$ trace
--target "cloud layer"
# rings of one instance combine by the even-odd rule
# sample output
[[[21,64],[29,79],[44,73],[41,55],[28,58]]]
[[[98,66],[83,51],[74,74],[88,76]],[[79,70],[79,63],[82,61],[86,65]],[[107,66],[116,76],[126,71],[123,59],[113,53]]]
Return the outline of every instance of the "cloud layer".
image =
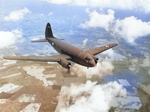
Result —
[[[0,31],[0,48],[4,48],[14,44],[16,41],[19,42],[21,42],[23,40],[22,37],[22,32],[18,30],[12,30],[11,32],[7,31],[8,32]]]
[[[150,1],[148,0],[44,0],[42,1],[47,1],[48,3],[55,4],[60,4],[58,5],[63,4],[75,5],[88,6],[96,7],[107,8],[122,9],[136,10],[137,9],[141,11],[141,10],[146,12],[146,13],[150,12]]]
[[[96,82],[87,81],[86,84],[78,84],[80,85],[73,84],[69,87],[63,88],[64,89],[60,92],[61,98],[61,99],[64,103],[62,104],[65,104],[60,107],[60,112],[108,112],[111,107],[114,100],[118,97],[126,97],[126,90],[122,88],[123,87],[116,82],[111,82],[107,84],[101,85],[96,85]]]
[[[10,20],[16,21],[22,19],[23,19],[24,15],[30,12],[26,7],[24,9],[12,12],[7,16],[5,17],[4,18],[5,21],[12,21]]]
[[[87,8],[86,11],[88,14],[90,18],[90,20],[85,22],[86,23],[80,25],[85,28],[90,27],[98,27],[105,28],[105,30],[109,32],[115,37],[119,38],[123,38],[128,41],[126,42],[133,43],[134,43],[135,39],[136,39],[143,36],[148,36],[146,35],[150,34],[150,22],[143,22],[142,20],[138,19],[137,18],[133,16],[129,17],[125,17],[127,18],[121,20],[119,19],[115,19],[114,14],[115,13],[114,11],[110,9],[106,12],[108,12],[108,14],[104,14],[102,11],[100,12],[95,11],[95,10],[91,12],[87,11]]]

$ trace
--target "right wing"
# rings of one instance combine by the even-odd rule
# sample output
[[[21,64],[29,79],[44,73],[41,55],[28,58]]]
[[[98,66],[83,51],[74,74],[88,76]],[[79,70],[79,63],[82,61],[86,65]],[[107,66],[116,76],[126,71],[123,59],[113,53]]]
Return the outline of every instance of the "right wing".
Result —
[[[110,44],[103,46],[92,49],[88,50],[86,50],[87,52],[93,55],[96,55],[100,53],[109,49],[118,45],[119,44],[113,43],[115,44]]]
[[[59,62],[62,58],[67,60],[71,59],[71,57],[67,55],[63,54],[59,54],[61,55],[47,56],[6,56],[2,57],[5,59],[12,60],[18,60],[31,61],[38,61],[51,62]]]

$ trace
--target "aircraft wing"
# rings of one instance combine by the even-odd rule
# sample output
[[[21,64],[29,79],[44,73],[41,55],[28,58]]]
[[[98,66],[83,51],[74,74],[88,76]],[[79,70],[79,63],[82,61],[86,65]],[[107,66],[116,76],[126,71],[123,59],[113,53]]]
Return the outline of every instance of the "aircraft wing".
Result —
[[[96,55],[100,53],[109,49],[118,45],[119,44],[113,43],[115,44],[110,44],[103,46],[92,49],[88,50],[86,50],[87,52],[93,55]]]
[[[12,60],[18,60],[31,61],[37,61],[50,62],[57,62],[61,61],[59,60],[62,59],[62,58],[67,60],[71,59],[71,57],[67,55],[63,54],[59,54],[61,55],[47,56],[6,56],[2,57],[5,59]]]

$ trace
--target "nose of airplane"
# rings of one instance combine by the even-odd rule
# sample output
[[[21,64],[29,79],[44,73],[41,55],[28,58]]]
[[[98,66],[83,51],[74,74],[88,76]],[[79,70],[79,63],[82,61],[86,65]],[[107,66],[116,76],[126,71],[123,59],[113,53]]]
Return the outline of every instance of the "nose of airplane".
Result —
[[[93,68],[96,64],[95,62],[94,59],[91,59],[89,62],[92,66]]]

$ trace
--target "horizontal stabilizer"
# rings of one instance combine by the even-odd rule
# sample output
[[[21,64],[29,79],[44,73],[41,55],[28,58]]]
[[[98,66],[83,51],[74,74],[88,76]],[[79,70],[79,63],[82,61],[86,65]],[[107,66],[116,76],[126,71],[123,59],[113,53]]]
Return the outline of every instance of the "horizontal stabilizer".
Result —
[[[39,40],[34,40],[30,42],[48,42],[48,40],[46,39],[41,39]]]

